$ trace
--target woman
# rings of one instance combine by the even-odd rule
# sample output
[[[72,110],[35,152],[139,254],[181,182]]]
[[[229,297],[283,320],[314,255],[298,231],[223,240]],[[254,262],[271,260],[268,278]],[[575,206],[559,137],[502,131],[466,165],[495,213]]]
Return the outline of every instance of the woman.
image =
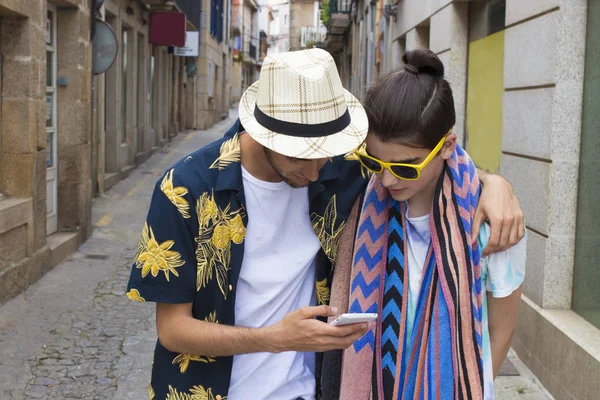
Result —
[[[379,318],[366,335],[345,351],[341,363],[331,354],[325,368],[324,397],[347,400],[388,399],[493,399],[493,381],[509,349],[516,318],[525,268],[525,239],[509,250],[483,258],[482,251],[489,240],[489,226],[483,226],[477,239],[470,237],[481,185],[475,167],[468,155],[457,143],[452,128],[455,123],[455,112],[451,89],[444,77],[443,63],[429,50],[409,51],[404,57],[405,66],[381,78],[369,91],[364,105],[369,118],[369,134],[364,146],[355,153],[362,165],[373,174],[361,205],[354,232],[345,231],[346,240],[354,236],[353,246],[346,243],[339,251],[331,305],[350,312],[378,312]],[[341,386],[329,385],[337,379]]]

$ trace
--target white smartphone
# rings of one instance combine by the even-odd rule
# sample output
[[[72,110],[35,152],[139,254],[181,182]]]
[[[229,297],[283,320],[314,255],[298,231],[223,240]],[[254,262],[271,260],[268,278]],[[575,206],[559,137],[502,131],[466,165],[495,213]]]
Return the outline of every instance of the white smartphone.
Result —
[[[378,314],[376,313],[346,313],[339,316],[329,324],[335,326],[340,326],[359,323],[370,322],[377,320]]]

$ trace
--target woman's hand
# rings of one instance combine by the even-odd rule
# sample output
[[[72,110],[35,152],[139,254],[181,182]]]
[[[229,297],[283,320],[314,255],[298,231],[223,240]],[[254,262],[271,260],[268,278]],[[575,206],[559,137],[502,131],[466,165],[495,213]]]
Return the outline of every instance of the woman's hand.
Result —
[[[518,200],[515,195],[512,185],[504,178],[500,176],[486,173],[483,171],[478,170],[479,177],[484,184],[474,218],[472,228],[471,237],[474,244],[478,237],[481,224],[485,221],[489,222],[491,229],[489,241],[483,252],[483,256],[487,256],[493,253],[501,252],[515,245],[524,237],[525,229],[524,216]]]

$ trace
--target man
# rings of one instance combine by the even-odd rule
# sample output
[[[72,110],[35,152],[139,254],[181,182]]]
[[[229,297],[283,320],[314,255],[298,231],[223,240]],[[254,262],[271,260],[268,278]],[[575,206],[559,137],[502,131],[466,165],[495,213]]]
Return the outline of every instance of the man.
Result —
[[[359,163],[339,157],[358,147],[366,138],[368,127],[366,115],[360,103],[342,87],[333,59],[322,49],[277,54],[265,60],[260,79],[246,91],[240,103],[240,121],[222,139],[192,154],[169,170],[157,185],[132,271],[127,294],[130,299],[157,302],[157,340],[150,390],[150,399],[314,399],[320,391],[321,352],[346,348],[366,332],[368,326],[361,324],[339,327],[330,326],[321,320],[337,313],[328,306],[332,264],[336,257],[339,236],[354,203],[366,184]],[[499,209],[517,222],[512,229],[488,214],[500,248],[509,245],[522,220],[509,184],[497,177],[488,176],[480,204],[483,211]]]

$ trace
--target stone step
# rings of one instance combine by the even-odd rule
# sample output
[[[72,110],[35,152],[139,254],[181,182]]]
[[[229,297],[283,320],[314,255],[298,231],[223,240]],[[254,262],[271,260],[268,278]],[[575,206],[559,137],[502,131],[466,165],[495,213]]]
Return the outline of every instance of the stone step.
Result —
[[[47,237],[47,244],[51,251],[50,268],[54,267],[66,259],[70,255],[76,251],[79,246],[79,233],[58,232]]]

